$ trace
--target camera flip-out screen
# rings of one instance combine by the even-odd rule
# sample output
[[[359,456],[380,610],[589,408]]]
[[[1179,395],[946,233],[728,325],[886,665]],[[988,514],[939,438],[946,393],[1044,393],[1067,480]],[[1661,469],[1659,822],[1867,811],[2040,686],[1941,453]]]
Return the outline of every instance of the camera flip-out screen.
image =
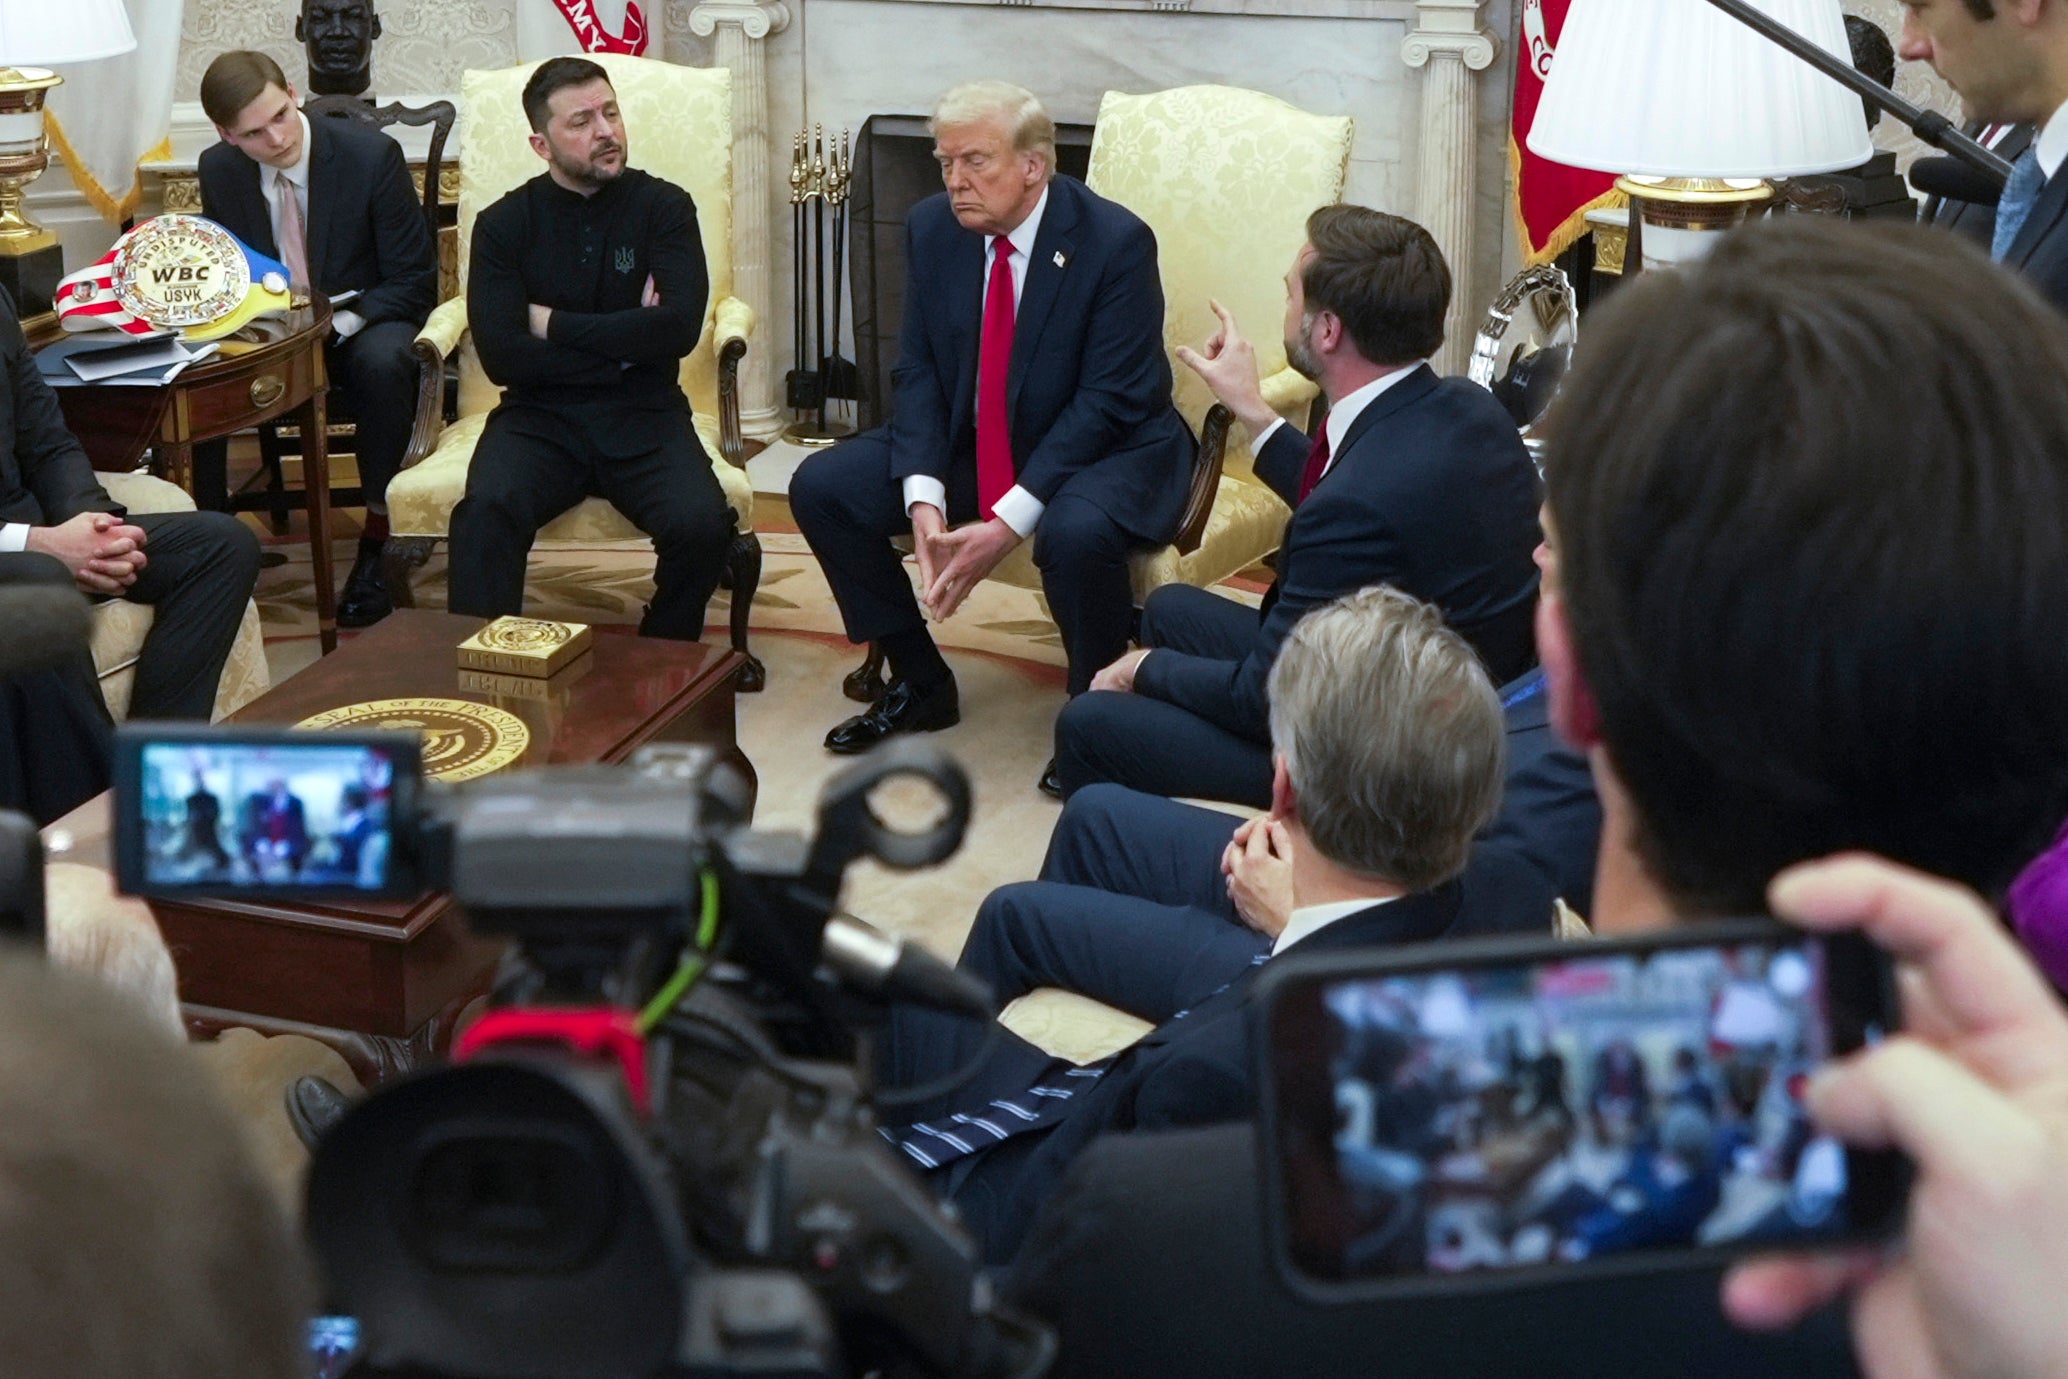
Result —
[[[118,868],[124,890],[145,895],[226,894],[402,896],[415,893],[411,843],[420,752],[418,741],[406,734],[196,733],[146,727],[123,732],[117,760]]]

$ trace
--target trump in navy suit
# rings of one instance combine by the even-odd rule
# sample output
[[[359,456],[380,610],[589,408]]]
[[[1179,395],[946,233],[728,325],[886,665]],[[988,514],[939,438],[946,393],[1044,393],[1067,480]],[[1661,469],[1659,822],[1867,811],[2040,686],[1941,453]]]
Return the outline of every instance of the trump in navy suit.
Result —
[[[1069,660],[1069,687],[1074,694],[1126,647],[1132,613],[1129,554],[1171,540],[1179,520],[1195,442],[1171,403],[1172,377],[1162,341],[1164,311],[1154,235],[1140,219],[1069,178],[1053,178],[1053,124],[1030,93],[990,81],[951,90],[932,123],[947,191],[915,206],[906,223],[907,285],[890,422],[804,463],[790,485],[794,517],[825,570],[852,642],[879,642],[890,662],[891,684],[870,711],[836,726],[826,741],[834,752],[861,752],[893,733],[947,728],[960,718],[955,682],[926,628],[921,608],[944,620],[1017,544],[1028,539]],[[921,587],[916,599],[891,538],[909,533],[916,547]]]

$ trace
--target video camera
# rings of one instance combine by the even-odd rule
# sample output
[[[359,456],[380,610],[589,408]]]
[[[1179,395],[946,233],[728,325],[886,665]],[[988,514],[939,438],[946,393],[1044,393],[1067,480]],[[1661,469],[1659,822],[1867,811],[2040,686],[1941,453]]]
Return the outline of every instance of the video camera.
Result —
[[[629,765],[509,772],[457,787],[421,786],[418,739],[408,734],[243,733],[147,726],[117,737],[117,869],[123,889],[139,894],[405,894],[447,888],[475,932],[513,941],[488,1010],[457,1042],[452,1062],[381,1086],[323,1138],[310,1173],[307,1222],[335,1309],[360,1321],[360,1374],[551,1378],[762,1375],[1040,1376],[1052,1358],[1048,1332],[992,1306],[973,1241],[878,1135],[868,1074],[870,1033],[896,1001],[915,1001],[989,1020],[989,992],[924,952],[835,911],[846,867],[866,855],[898,869],[934,865],[959,847],[969,816],[969,782],[953,761],[919,744],[893,743],[826,785],[813,838],[748,829],[749,786],[706,747],[648,746]],[[887,824],[878,803],[915,783],[934,798],[935,818],[916,830]]]

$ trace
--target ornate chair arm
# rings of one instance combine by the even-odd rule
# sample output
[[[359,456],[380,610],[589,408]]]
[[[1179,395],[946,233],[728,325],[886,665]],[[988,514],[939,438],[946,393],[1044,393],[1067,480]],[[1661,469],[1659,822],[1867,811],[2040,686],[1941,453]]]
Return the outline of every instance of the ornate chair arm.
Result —
[[[1174,544],[1180,555],[1190,555],[1199,548],[1209,521],[1221,478],[1228,434],[1234,419],[1228,408],[1217,403],[1206,414],[1190,478],[1188,496]]]
[[[403,468],[414,466],[434,449],[443,423],[445,361],[458,347],[467,327],[466,304],[463,296],[449,299],[435,308],[410,347],[419,369],[414,421]]]
[[[738,374],[756,318],[752,307],[737,298],[728,296],[719,302],[714,313],[713,333],[718,349],[718,387],[720,446],[722,457],[736,468],[745,469],[744,441],[741,426]]]

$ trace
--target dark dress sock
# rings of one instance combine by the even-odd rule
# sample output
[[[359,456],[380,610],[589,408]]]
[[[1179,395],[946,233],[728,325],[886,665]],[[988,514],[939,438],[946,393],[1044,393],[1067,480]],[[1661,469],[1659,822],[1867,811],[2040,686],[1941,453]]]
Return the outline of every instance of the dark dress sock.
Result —
[[[889,662],[892,677],[908,680],[917,688],[931,688],[952,679],[952,672],[927,630],[922,628],[888,634],[878,640]]]

